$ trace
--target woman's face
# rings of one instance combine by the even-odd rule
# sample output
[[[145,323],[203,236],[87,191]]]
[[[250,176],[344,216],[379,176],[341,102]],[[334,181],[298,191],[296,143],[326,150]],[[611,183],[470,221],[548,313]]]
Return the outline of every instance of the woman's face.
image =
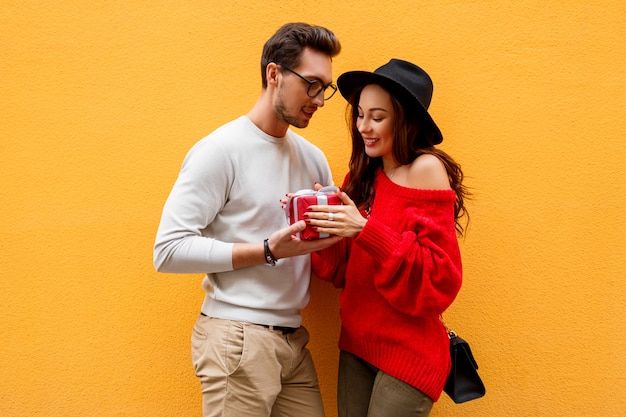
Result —
[[[395,115],[390,94],[380,86],[375,84],[364,86],[358,104],[358,114],[356,122],[356,126],[363,139],[366,153],[370,158],[377,157],[382,157],[383,161],[393,162],[392,147],[394,139],[394,125]]]

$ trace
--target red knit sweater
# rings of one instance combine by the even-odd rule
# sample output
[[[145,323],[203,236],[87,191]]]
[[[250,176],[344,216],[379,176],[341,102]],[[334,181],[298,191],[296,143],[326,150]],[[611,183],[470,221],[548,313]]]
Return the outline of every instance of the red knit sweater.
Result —
[[[375,180],[375,197],[368,222],[357,237],[343,240],[332,247],[312,255],[313,273],[343,289],[340,298],[342,325],[338,348],[354,354],[383,371],[415,387],[436,401],[440,396],[450,369],[449,339],[439,317],[453,301],[461,287],[462,277],[461,259],[454,223],[454,210],[455,194],[452,190],[421,190],[402,187],[394,183],[380,169]]]

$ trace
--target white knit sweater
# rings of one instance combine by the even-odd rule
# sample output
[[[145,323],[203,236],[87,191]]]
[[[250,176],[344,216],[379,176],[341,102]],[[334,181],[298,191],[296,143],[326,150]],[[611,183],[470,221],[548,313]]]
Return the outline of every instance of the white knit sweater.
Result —
[[[235,270],[232,266],[232,246],[238,242],[261,242],[275,231],[288,226],[280,201],[286,193],[312,187],[315,181],[323,185],[332,184],[331,172],[324,154],[315,146],[293,131],[288,131],[286,137],[276,138],[264,133],[246,117],[242,116],[218,129],[194,145],[185,158],[178,178],[165,204],[154,247],[154,265],[159,272],[174,273],[206,273],[203,283],[206,295],[201,311],[208,316],[262,324],[298,327],[301,322],[300,309],[306,306],[309,299],[310,255],[281,259],[274,268],[266,264]]]

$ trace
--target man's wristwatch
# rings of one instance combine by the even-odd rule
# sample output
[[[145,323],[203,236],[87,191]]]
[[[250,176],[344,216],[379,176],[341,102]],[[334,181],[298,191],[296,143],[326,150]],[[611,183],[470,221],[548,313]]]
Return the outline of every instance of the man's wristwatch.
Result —
[[[264,242],[264,251],[265,255],[266,263],[272,266],[276,265],[277,260],[273,255],[270,250],[268,240],[270,239],[265,239]]]

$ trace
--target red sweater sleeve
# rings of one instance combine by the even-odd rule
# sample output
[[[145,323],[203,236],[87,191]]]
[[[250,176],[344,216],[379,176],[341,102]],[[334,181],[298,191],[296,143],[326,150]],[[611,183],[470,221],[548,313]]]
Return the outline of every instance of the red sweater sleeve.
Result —
[[[460,289],[462,281],[462,270],[460,253],[454,225],[454,191],[442,191],[413,190],[419,196],[418,201],[411,201],[412,205],[405,200],[394,201],[395,204],[377,204],[373,209],[373,215],[355,241],[353,257],[373,258],[373,262],[353,263],[354,269],[369,268],[356,273],[372,273],[375,287],[394,309],[406,314],[418,316],[429,316],[441,314],[452,302]],[[386,197],[383,192],[378,194],[377,199]],[[356,247],[360,248],[358,256]]]
[[[349,251],[350,243],[351,238],[345,238],[332,246],[323,250],[311,253],[312,269],[313,273],[318,277],[323,280],[331,282],[336,288],[343,288],[345,281],[345,276]]]
[[[321,279],[332,283],[337,288],[343,288],[345,284],[346,271],[352,242],[354,238],[345,238],[336,244],[323,250],[311,253],[312,273]],[[350,176],[349,171],[346,175],[342,186],[345,186]]]

